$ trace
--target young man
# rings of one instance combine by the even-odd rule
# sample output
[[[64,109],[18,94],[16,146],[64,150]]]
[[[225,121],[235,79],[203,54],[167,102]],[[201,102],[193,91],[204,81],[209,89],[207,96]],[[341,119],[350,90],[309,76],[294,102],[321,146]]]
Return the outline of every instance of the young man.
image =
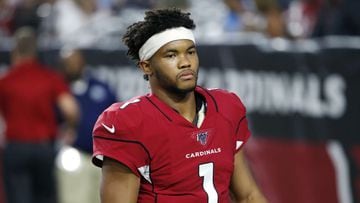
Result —
[[[95,165],[102,167],[102,175],[101,198],[102,203],[143,202],[220,203],[231,202],[230,196],[237,202],[254,202],[261,203],[266,201],[251,176],[245,164],[241,147],[246,142],[250,135],[247,125],[244,106],[236,95],[223,90],[210,90],[197,86],[198,70],[199,63],[192,31],[195,26],[189,15],[176,9],[167,9],[146,12],[145,19],[130,26],[123,39],[125,43],[129,48],[128,55],[137,61],[144,74],[144,78],[149,81],[152,93],[147,95],[134,98],[126,102],[114,104],[102,113],[94,127],[94,152],[93,161]]]

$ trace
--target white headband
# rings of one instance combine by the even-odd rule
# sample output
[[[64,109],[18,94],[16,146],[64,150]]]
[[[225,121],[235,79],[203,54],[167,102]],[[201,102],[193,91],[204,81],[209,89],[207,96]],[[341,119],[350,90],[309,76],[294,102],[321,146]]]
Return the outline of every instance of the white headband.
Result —
[[[172,28],[156,34],[150,37],[142,46],[139,51],[139,56],[140,60],[147,60],[151,58],[156,52],[158,50],[164,45],[169,42],[182,39],[187,39],[193,41],[195,44],[195,39],[192,30],[184,27],[178,27],[176,28]]]

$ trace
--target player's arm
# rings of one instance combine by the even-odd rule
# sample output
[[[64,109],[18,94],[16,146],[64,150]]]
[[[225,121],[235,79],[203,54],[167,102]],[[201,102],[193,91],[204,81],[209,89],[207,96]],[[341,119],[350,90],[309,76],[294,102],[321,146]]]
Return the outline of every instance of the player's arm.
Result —
[[[242,150],[241,150],[236,153],[235,158],[234,167],[234,171],[232,176],[230,188],[233,195],[233,198],[234,202],[239,203],[265,203],[267,202],[265,198],[262,194],[260,190],[257,186],[250,172],[244,159],[244,156]]]
[[[137,201],[140,184],[140,178],[133,173],[128,167],[124,165],[119,162],[109,158],[104,158],[102,169],[102,179],[100,191],[101,203],[136,203]]]

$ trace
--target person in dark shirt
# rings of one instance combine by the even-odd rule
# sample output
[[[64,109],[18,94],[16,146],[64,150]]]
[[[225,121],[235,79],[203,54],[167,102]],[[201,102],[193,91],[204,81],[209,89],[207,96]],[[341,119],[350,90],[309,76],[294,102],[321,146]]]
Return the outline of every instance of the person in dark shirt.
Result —
[[[86,65],[86,61],[81,50],[69,47],[64,47],[60,52],[60,57],[63,73],[70,85],[71,93],[75,96],[80,108],[80,118],[76,130],[76,139],[73,145],[74,148],[79,151],[80,157],[80,161],[79,168],[74,171],[68,171],[60,168],[59,173],[59,191],[60,203],[77,203],[81,202],[92,203],[98,203],[99,201],[98,189],[100,181],[100,170],[91,164],[91,156],[93,151],[92,146],[92,128],[100,113],[113,103],[116,102],[116,98],[115,94],[108,84],[96,78],[89,68]]]

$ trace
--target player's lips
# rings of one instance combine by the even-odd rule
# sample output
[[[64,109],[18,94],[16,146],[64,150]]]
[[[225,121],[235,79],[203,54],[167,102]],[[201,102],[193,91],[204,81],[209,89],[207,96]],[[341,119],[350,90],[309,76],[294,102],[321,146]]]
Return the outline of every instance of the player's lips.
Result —
[[[191,70],[184,70],[186,71],[182,71],[178,76],[178,78],[185,80],[193,79],[195,77],[195,73]]]

